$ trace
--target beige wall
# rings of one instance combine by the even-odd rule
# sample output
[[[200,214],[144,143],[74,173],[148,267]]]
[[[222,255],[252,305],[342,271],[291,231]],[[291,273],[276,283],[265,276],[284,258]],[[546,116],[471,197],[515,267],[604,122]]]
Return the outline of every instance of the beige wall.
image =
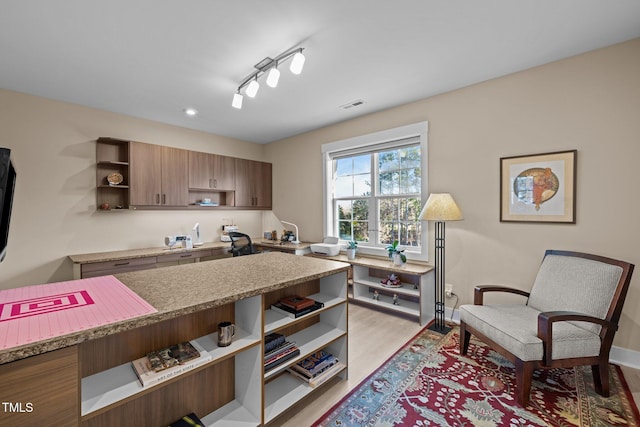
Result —
[[[278,216],[296,223],[305,239],[318,240],[322,238],[322,167],[320,149],[322,144],[425,120],[429,122],[429,180],[430,192],[452,192],[466,219],[447,225],[447,282],[452,283],[461,303],[471,303],[474,284],[489,283],[511,284],[525,289],[530,286],[545,248],[585,251],[622,259],[640,266],[638,213],[640,209],[638,166],[640,155],[640,38],[625,43],[564,60],[311,132],[267,145],[267,160],[274,163],[274,210]],[[499,159],[503,157],[566,150],[577,149],[577,221],[576,225],[499,223]],[[638,270],[631,284],[615,345],[640,352],[640,274]]]
[[[12,216],[7,257],[0,265],[0,289],[72,279],[72,265],[66,256],[71,254],[163,246],[165,234],[189,233],[196,222],[201,223],[201,236],[204,241],[219,240],[221,225],[231,218],[244,230],[257,235],[262,232],[262,214],[258,211],[131,211],[97,212],[95,206],[95,139],[100,136],[109,136],[257,160],[263,160],[264,146],[97,110],[8,91],[0,90],[0,146],[11,148],[18,176]]]

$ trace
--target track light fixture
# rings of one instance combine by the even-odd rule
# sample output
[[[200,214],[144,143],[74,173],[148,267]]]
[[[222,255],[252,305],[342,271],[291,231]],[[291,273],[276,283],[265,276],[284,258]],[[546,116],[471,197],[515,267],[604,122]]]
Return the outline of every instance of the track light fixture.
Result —
[[[299,75],[302,71],[306,57],[302,54],[303,48],[297,48],[279,55],[274,59],[267,57],[254,66],[257,70],[245,78],[238,87],[236,92],[233,97],[232,103],[232,107],[242,109],[243,96],[241,92],[244,88],[244,93],[251,98],[255,97],[260,87],[258,80],[260,76],[268,72],[266,80],[267,85],[273,88],[277,86],[281,74],[278,66],[287,60],[292,58],[290,66],[290,71],[294,74]]]

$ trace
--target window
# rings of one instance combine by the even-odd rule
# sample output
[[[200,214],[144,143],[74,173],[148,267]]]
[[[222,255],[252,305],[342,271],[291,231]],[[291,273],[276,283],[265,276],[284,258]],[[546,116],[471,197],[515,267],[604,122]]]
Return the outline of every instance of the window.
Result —
[[[422,193],[426,194],[426,122],[374,134],[334,143],[323,146],[325,160],[325,234],[339,237],[343,241],[354,240],[360,243],[359,247],[361,251],[366,248],[376,254],[397,239],[407,252],[413,252],[416,257],[427,257],[424,249],[421,222],[418,218],[423,204]]]

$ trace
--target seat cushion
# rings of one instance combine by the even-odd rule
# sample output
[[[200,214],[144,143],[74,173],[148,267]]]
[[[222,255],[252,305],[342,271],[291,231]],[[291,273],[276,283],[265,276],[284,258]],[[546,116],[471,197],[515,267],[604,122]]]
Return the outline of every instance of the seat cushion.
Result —
[[[522,361],[543,360],[543,347],[542,340],[537,337],[537,316],[541,312],[529,306],[519,305],[461,305],[460,310],[460,316],[461,320],[504,348]],[[553,360],[576,357],[597,356],[600,350],[600,338],[596,333],[574,325],[569,322],[556,322],[553,327]]]

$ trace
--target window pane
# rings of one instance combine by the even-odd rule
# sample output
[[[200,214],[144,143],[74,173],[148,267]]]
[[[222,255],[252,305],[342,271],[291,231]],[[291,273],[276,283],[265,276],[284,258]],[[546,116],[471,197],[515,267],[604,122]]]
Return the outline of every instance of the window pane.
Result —
[[[353,209],[353,220],[362,220],[366,221],[369,219],[368,204],[366,200],[354,200],[352,205]]]
[[[357,221],[353,223],[353,240],[360,242],[369,242],[368,226],[368,222],[361,222]]]
[[[400,150],[401,151],[400,156],[400,167],[404,169],[409,168],[420,168],[421,164],[420,163],[420,147],[416,146],[416,147],[405,148]]]
[[[343,240],[352,240],[352,225],[351,221],[340,221],[338,222],[339,228],[339,238]]]
[[[399,169],[400,165],[399,161],[398,150],[394,150],[392,151],[388,151],[379,153],[378,158],[379,169],[381,172],[384,171],[395,170]]]
[[[379,207],[379,217],[381,222],[385,222],[396,221],[398,220],[398,216],[397,199],[389,199],[385,198],[380,200]]]
[[[353,172],[353,162],[351,158],[344,158],[340,159],[335,159],[336,171],[336,176],[342,176],[351,175]]]
[[[353,195],[358,196],[367,196],[371,195],[371,179],[369,174],[364,175],[356,175],[353,177],[354,181],[354,188]]]
[[[343,220],[349,220],[349,222],[352,218],[352,210],[351,201],[338,201],[337,203],[338,219]]]
[[[380,225],[379,239],[381,244],[392,244],[395,239],[397,239],[398,226],[398,222],[381,222]]]
[[[370,174],[371,170],[371,154],[357,156],[353,158],[353,174],[361,174],[363,173]]]
[[[350,174],[349,176],[339,177],[335,178],[335,197],[344,197],[353,196],[353,178]]]
[[[399,177],[398,173],[394,171],[395,172],[381,172],[379,182],[380,183],[379,187],[380,195],[387,195],[398,194],[399,186]]]

